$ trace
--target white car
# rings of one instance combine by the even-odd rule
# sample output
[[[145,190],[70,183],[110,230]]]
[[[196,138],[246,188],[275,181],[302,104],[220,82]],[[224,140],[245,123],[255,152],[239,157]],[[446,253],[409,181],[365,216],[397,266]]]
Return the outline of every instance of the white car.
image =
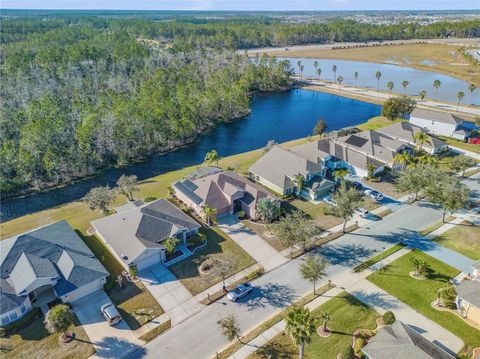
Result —
[[[250,283],[244,283],[239,285],[233,290],[228,293],[227,296],[228,299],[234,302],[250,293],[253,289],[253,288]]]
[[[112,303],[107,303],[101,306],[101,312],[111,327],[115,325],[122,320],[122,318],[120,314],[116,308]]]
[[[337,205],[335,201],[329,196],[327,196],[323,198],[323,202],[331,206],[332,206],[336,207]]]
[[[382,201],[384,197],[384,195],[380,192],[374,190],[368,189],[364,191],[364,194],[372,199],[373,199],[376,201]]]
[[[363,218],[367,218],[369,214],[369,211],[361,207],[359,207],[355,209],[355,212],[361,216]]]

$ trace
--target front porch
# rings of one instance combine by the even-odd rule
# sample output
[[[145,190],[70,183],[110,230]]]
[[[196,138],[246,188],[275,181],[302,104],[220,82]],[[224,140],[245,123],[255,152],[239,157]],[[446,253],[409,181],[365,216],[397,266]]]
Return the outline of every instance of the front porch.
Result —
[[[45,315],[53,305],[57,304],[59,300],[56,295],[54,291],[52,286],[44,286],[32,291],[29,295],[32,307],[36,308],[40,308]]]

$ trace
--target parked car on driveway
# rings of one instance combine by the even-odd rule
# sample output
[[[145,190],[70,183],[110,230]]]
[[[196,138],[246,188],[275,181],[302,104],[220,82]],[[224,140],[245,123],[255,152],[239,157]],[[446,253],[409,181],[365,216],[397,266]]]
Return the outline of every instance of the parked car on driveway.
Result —
[[[120,314],[116,308],[112,303],[107,303],[101,306],[101,312],[111,327],[115,325],[122,320],[122,318]]]
[[[337,205],[333,199],[329,196],[327,196],[323,198],[323,202],[331,206],[335,206],[336,207]]]
[[[369,211],[364,208],[360,207],[359,207],[355,209],[355,212],[358,214],[363,218],[367,218],[369,214]]]
[[[234,302],[243,297],[249,294],[253,289],[253,288],[250,283],[244,283],[239,285],[233,290],[228,293],[227,296],[228,299]]]
[[[383,200],[384,196],[382,193],[371,189],[368,189],[364,191],[364,194],[372,199],[376,201],[380,201]]]
[[[469,141],[470,144],[480,144],[480,138],[471,138]]]

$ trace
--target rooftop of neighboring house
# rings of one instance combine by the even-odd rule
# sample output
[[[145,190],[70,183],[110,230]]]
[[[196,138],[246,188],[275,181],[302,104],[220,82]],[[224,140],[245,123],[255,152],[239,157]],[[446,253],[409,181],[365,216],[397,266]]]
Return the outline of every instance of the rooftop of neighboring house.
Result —
[[[108,276],[109,274],[74,230],[65,221],[61,221],[0,241],[0,306],[2,314],[15,308],[24,301],[24,297],[18,296],[25,290],[37,280],[58,280],[52,289],[58,298],[98,279]]]
[[[128,264],[136,258],[147,248],[163,248],[162,242],[180,232],[185,231],[189,231],[200,228],[200,224],[193,219],[166,199],[159,199],[155,201],[146,204],[141,201],[136,201],[130,208],[115,214],[93,221],[92,224],[98,233],[107,240],[118,255]]]
[[[458,125],[462,123],[466,120],[454,114],[447,112],[439,111],[435,111],[419,108],[415,108],[409,116],[412,117],[420,118],[453,125]]]
[[[453,359],[454,357],[435,344],[426,339],[412,328],[400,321],[396,321],[392,325],[381,328],[378,332],[362,350],[370,359],[402,359],[406,358],[413,359]]]
[[[187,178],[173,183],[173,187],[182,193],[194,203],[200,206],[207,205],[212,208],[223,208],[229,205],[231,198],[239,198],[242,202],[254,209],[258,200],[262,198],[269,198],[273,200],[279,199],[267,191],[256,185],[247,179],[232,171],[223,171],[225,172],[216,173],[192,180]]]
[[[273,184],[283,189],[287,188],[291,188],[295,186],[294,181],[294,177],[299,174],[306,175],[312,173],[319,173],[322,169],[322,165],[305,158],[292,151],[283,148],[278,146],[274,146],[256,162],[250,167],[249,171],[254,173],[267,180]]]
[[[419,132],[426,133],[424,129],[420,127],[405,121],[403,121],[381,128],[377,129],[376,131],[392,138],[407,142],[411,144],[415,144],[415,134]],[[447,145],[447,143],[434,136],[430,135],[430,144],[426,144],[426,146],[433,146],[434,149],[443,147]]]
[[[458,296],[464,300],[477,307],[480,308],[480,280],[464,280],[454,287]]]

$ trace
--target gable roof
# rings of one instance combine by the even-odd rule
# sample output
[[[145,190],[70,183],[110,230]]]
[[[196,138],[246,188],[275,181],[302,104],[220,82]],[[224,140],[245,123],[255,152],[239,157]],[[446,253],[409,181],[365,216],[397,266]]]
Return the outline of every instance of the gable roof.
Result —
[[[362,350],[370,359],[402,359],[406,358],[413,359],[453,359],[454,357],[443,350],[438,346],[428,340],[409,326],[400,321],[396,321],[390,326],[386,326],[381,329]]]
[[[408,143],[414,146],[415,142],[415,134],[419,132],[426,133],[426,131],[421,127],[405,121],[403,121],[381,128],[377,129],[376,131],[392,138],[396,140],[397,139]],[[447,143],[434,136],[430,135],[431,141],[427,146],[429,145],[433,146],[434,149],[443,147],[447,145]]]
[[[300,174],[305,175],[309,173],[316,173],[321,171],[322,166],[301,156],[294,152],[277,146],[275,146],[251,166],[249,170],[282,189],[294,187],[292,180],[296,174]]]
[[[454,114],[448,112],[427,110],[420,108],[415,108],[410,115],[410,117],[414,117],[433,121],[455,125],[461,124],[466,120]]]
[[[58,278],[57,284],[53,288],[56,295],[60,297],[76,289],[109,275],[108,271],[101,264],[82,240],[65,221],[61,221],[0,241],[0,309],[2,313],[13,309],[25,301],[23,297],[17,295],[37,279],[46,278]],[[64,264],[65,255],[76,259],[69,267]]]
[[[156,201],[99,219],[91,222],[96,230],[111,246],[122,260],[129,264],[133,261],[148,248],[163,248],[162,242],[180,231],[188,231],[200,228],[200,224],[198,223],[166,199],[158,199]]]

